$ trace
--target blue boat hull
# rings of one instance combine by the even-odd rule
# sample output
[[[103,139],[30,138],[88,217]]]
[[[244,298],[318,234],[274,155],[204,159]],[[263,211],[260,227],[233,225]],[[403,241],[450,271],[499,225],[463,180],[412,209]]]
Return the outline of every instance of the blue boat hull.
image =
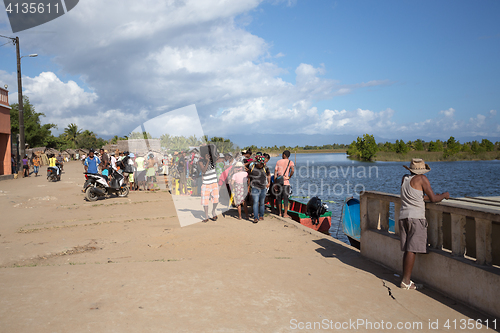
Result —
[[[354,197],[350,197],[345,199],[342,211],[341,220],[344,234],[349,238],[351,245],[359,249],[360,247],[360,232],[361,234],[360,225],[360,201]],[[395,228],[395,222],[393,219],[389,219],[389,231],[394,232]]]

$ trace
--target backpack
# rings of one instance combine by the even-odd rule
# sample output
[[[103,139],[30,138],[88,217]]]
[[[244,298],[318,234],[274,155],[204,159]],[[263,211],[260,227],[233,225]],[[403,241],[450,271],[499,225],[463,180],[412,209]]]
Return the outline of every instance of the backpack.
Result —
[[[274,180],[273,186],[283,186],[284,184],[284,176],[287,172],[290,162],[291,161],[289,161],[287,166],[282,176],[279,176],[275,175]]]
[[[251,174],[254,169],[256,164],[253,161],[250,165],[251,169],[250,168],[250,172]],[[266,173],[267,176],[266,168],[268,171],[269,169],[268,167],[264,165],[264,167],[262,169],[264,173]]]

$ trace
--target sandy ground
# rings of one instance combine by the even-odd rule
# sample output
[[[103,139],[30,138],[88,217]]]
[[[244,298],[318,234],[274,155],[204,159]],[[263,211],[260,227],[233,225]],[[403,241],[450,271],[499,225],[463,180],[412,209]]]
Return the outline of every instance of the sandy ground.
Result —
[[[366,331],[368,322],[385,332],[389,321],[395,329],[398,322],[414,327],[403,331],[429,332],[429,323],[438,320],[438,331],[455,331],[463,320],[488,318],[431,290],[420,292],[400,290],[395,273],[362,258],[357,251],[331,238],[270,216],[257,224],[227,216],[218,220],[181,227],[170,194],[166,192],[131,192],[127,198],[112,197],[92,203],[85,201],[81,188],[84,181],[83,168],[79,162],[69,162],[60,182],[50,183],[45,179],[45,167],[41,168],[42,177],[0,181],[0,332],[253,332],[334,331],[337,323],[352,331]],[[443,327],[448,319],[450,329]]]

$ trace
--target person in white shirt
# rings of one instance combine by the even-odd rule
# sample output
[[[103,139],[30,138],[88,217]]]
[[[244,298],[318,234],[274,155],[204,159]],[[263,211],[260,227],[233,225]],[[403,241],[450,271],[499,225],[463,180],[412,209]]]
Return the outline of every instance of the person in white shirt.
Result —
[[[117,170],[116,165],[117,159],[116,161],[115,154],[116,153],[111,153],[110,161],[111,165],[114,170]]]

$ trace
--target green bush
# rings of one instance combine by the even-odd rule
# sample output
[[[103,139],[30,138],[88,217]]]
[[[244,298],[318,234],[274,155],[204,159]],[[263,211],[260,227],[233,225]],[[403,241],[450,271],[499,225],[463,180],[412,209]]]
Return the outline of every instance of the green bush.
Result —
[[[409,147],[407,146],[403,140],[396,140],[396,142],[394,146],[394,150],[396,153],[405,154],[409,151]]]
[[[428,151],[431,152],[436,152],[443,151],[443,145],[442,141],[438,140],[434,141],[436,142],[432,141],[429,144]]]
[[[493,143],[487,139],[482,139],[481,144],[480,142],[480,147],[481,147],[486,151],[493,151],[495,147]]]
[[[448,139],[446,148],[444,151],[443,157],[446,158],[447,158],[458,153],[461,149],[461,146],[459,142],[454,140],[456,139],[452,136]]]
[[[378,147],[374,138],[373,135],[365,134],[364,133],[363,138],[358,137],[357,140],[352,142],[347,151],[347,154],[352,157],[358,158],[362,160],[369,161],[373,159],[376,155],[377,150],[378,152]]]

